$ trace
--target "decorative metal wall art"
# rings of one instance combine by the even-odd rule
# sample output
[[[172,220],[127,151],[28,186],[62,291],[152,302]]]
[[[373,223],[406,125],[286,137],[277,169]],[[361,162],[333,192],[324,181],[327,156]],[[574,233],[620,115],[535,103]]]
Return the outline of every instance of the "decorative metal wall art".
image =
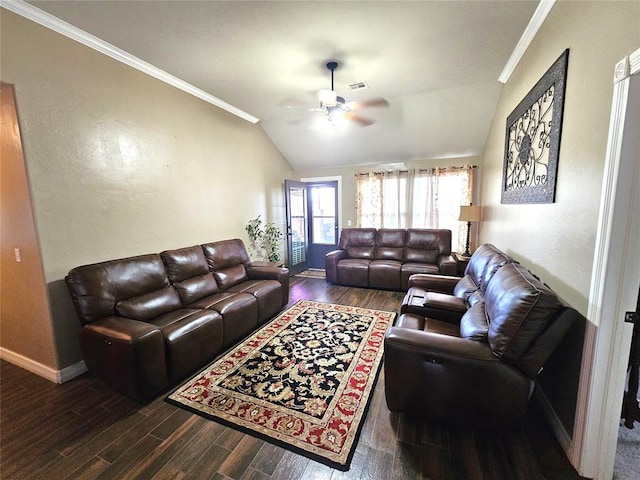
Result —
[[[553,203],[555,199],[556,178],[561,132],[569,50],[567,48],[508,117],[506,125],[506,132],[501,203]]]

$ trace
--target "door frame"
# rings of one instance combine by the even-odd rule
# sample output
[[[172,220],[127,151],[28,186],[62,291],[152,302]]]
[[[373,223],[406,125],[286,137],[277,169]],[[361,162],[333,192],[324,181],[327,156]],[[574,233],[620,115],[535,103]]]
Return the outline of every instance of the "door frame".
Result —
[[[638,118],[628,117],[630,98],[638,103],[640,94],[640,48],[617,63],[615,68],[612,107],[607,146],[588,309],[588,318],[575,420],[575,434],[568,454],[571,461],[581,475],[596,479],[611,479],[613,474],[620,416],[631,340],[632,326],[623,322],[624,312],[635,310],[640,274],[640,187],[640,167],[636,157],[638,146],[634,138],[638,128]]]

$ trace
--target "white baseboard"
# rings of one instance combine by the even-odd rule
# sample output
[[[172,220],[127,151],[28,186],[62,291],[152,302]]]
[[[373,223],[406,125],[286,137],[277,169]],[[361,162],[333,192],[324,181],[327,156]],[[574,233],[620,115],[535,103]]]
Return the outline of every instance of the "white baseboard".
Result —
[[[571,447],[572,439],[554,410],[548,398],[539,384],[537,384],[533,394],[539,402],[545,416],[548,420],[556,437],[565,453],[568,455]]]
[[[0,347],[0,358],[6,361],[57,384],[61,384],[70,380],[78,376],[87,371],[87,368],[84,361],[81,361],[66,367],[61,370],[56,370],[5,348]]]

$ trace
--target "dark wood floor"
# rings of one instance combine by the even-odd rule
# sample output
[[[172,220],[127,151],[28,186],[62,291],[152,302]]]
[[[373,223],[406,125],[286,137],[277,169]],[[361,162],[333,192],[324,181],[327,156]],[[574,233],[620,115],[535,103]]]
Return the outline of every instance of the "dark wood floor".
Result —
[[[57,385],[5,362],[1,362],[0,379],[1,399],[1,454],[0,475],[1,479],[121,479],[125,478],[158,479],[403,479],[570,479],[579,478],[569,463],[535,403],[521,431],[506,433],[475,430],[420,422],[388,411],[384,397],[384,375],[380,376],[350,470],[341,472],[167,404],[163,394],[147,405],[141,405],[113,391],[89,373],[62,385]],[[324,280],[294,277],[291,286],[291,302],[303,298],[394,311],[399,309],[402,293],[329,286]]]

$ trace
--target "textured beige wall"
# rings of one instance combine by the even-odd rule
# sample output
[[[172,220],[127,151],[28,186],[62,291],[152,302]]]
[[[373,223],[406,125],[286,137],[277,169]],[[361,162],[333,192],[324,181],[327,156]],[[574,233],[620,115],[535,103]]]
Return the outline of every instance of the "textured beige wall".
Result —
[[[12,86],[5,84],[0,87],[1,95],[1,106],[0,195],[0,343],[0,347],[14,353],[18,353],[38,363],[51,366],[56,364],[55,344],[52,335],[52,326],[36,232],[32,212]],[[16,260],[14,249],[20,250],[20,263]]]
[[[62,278],[71,268],[78,265],[232,237],[245,238],[244,223],[257,215],[279,223],[283,222],[283,179],[292,176],[292,168],[260,128],[10,12],[3,9],[1,19],[1,79],[15,86],[36,223],[39,232],[45,278],[49,291],[54,333],[59,355],[56,368],[67,366],[81,359],[76,339],[78,323]]]
[[[483,158],[482,204],[486,207],[480,233],[480,241],[493,243],[511,254],[537,273],[568,302],[585,314],[587,309],[603,170],[613,89],[613,69],[617,62],[640,46],[640,2],[578,2],[560,1],[555,5],[509,81],[503,88],[489,133]],[[501,205],[500,200],[506,118],[566,48],[570,48],[555,204]]]

